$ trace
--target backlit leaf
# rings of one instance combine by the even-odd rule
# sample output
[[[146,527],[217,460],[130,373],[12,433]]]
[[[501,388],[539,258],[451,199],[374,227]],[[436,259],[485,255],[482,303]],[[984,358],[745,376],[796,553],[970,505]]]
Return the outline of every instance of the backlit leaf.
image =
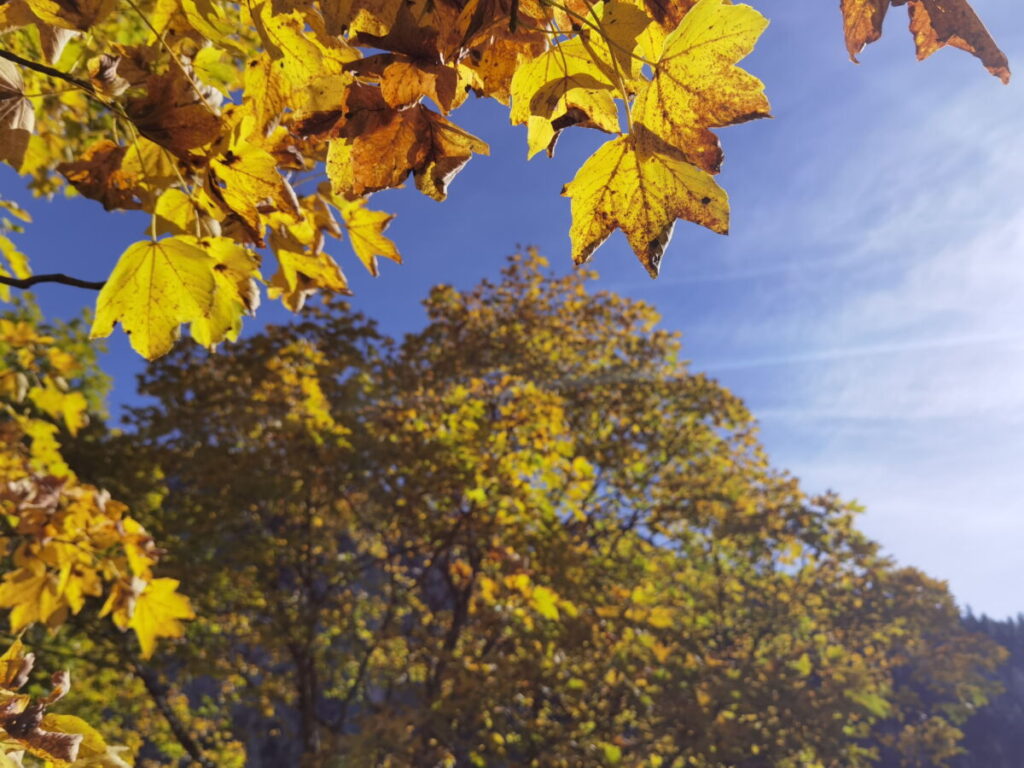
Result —
[[[728,230],[728,198],[708,173],[675,156],[659,153],[640,146],[633,136],[624,136],[605,144],[587,160],[562,193],[572,200],[572,227],[570,232],[573,259],[578,264],[588,261],[593,253],[617,227],[624,232],[631,246],[652,277],[657,275],[662,256],[673,231],[676,219],[683,218],[723,234]]]

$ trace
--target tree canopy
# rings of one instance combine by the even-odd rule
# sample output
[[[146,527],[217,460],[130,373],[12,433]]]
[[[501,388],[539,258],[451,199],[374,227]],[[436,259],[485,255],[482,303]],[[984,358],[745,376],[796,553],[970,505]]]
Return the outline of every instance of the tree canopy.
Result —
[[[37,195],[72,190],[111,209],[143,210],[151,215],[150,239],[128,244],[109,278],[99,285],[62,275],[34,275],[14,248],[0,242],[7,259],[0,282],[25,287],[48,279],[101,289],[91,335],[103,338],[120,323],[137,351],[150,360],[169,352],[183,324],[203,346],[237,338],[243,316],[256,310],[262,277],[260,249],[270,250],[277,263],[267,282],[269,295],[295,310],[314,292],[345,293],[348,285],[338,262],[327,250],[330,240],[345,238],[364,267],[376,274],[378,258],[400,259],[397,246],[383,234],[391,216],[368,206],[373,192],[402,185],[411,177],[419,191],[440,202],[453,178],[474,154],[488,153],[488,144],[459,127],[451,117],[471,94],[508,104],[511,122],[527,126],[528,155],[553,151],[559,135],[570,126],[592,128],[612,135],[563,187],[572,210],[571,249],[575,262],[584,263],[615,229],[622,230],[645,269],[655,276],[676,221],[682,218],[725,234],[729,218],[728,197],[714,179],[724,157],[713,129],[770,115],[762,82],[737,65],[753,48],[768,22],[755,8],[725,0],[278,0],[234,4],[214,0],[9,0],[0,10],[0,158],[24,174]],[[1009,77],[1008,62],[965,0],[841,0],[842,21],[851,58],[880,36],[888,7],[906,5],[919,59],[948,44],[969,51],[1005,83]],[[300,181],[316,191],[297,194]]]
[[[945,585],[887,559],[854,525],[858,508],[833,494],[807,495],[794,478],[771,467],[743,402],[683,362],[678,336],[657,328],[652,308],[607,292],[588,293],[585,272],[554,279],[536,254],[512,258],[501,279],[464,292],[440,285],[426,298],[427,327],[395,343],[338,300],[306,311],[297,323],[273,327],[211,356],[195,345],[181,345],[147,371],[140,386],[152,404],[132,411],[124,433],[84,419],[71,407],[37,406],[41,375],[10,413],[37,408],[83,488],[104,487],[133,508],[131,531],[151,531],[161,558],[133,571],[130,545],[115,542],[104,571],[146,580],[125,604],[102,599],[102,578],[52,639],[28,629],[43,662],[69,666],[78,681],[66,704],[133,752],[141,765],[608,766],[870,766],[879,758],[911,765],[941,765],[958,750],[959,726],[997,690],[988,676],[1003,656],[993,643],[964,629]],[[154,584],[173,584],[182,592],[153,611],[155,650],[137,617]],[[17,604],[10,621],[45,620],[46,591]],[[59,562],[43,561],[40,574],[59,586]],[[111,500],[105,512],[129,517]]]

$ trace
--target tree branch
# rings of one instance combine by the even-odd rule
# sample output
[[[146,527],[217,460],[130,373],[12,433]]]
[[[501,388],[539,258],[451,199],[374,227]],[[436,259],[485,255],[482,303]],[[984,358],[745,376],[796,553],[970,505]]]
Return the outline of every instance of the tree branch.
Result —
[[[26,278],[17,278],[0,275],[0,284],[22,289],[27,289],[39,283],[55,283],[93,290],[100,290],[105,286],[105,281],[89,281],[83,280],[58,273],[31,275]],[[0,57],[4,57],[4,52],[0,50]]]
[[[8,51],[0,49],[0,57],[42,74],[62,80],[84,90],[89,94],[96,95],[96,90],[92,84],[49,66],[26,59]]]
[[[202,768],[215,768],[214,763],[204,755],[202,749],[184,724],[174,711],[168,700],[166,687],[161,683],[156,673],[133,659],[133,666],[141,679],[154,702],[167,722],[178,741],[195,763]]]

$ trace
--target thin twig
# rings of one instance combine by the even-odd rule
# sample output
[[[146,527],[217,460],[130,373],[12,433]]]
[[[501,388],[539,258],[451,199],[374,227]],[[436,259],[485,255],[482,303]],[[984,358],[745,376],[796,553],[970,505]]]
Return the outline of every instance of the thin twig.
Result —
[[[104,286],[106,281],[89,281],[76,278],[59,273],[50,273],[30,276],[26,278],[17,278],[0,275],[0,284],[22,289],[27,289],[39,283],[57,283],[92,290],[101,290]]]
[[[49,66],[23,58],[6,50],[0,49],[0,57],[42,74],[62,80],[84,90],[90,94],[96,95],[96,90],[92,84]]]

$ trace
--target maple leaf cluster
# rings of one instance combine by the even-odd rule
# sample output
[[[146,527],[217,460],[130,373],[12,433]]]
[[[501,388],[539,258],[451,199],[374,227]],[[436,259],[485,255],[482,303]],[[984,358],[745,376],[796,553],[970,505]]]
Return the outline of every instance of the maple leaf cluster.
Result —
[[[444,201],[450,181],[474,154],[487,154],[488,146],[448,117],[473,93],[509,104],[511,123],[526,125],[529,156],[552,151],[561,132],[576,125],[612,134],[562,190],[572,203],[572,258],[582,264],[618,228],[654,277],[677,220],[684,219],[724,234],[728,229],[729,198],[715,180],[723,155],[713,129],[769,115],[761,81],[736,66],[753,48],[768,21],[752,7],[721,0],[280,0],[232,4],[214,0],[11,0],[0,7],[0,158],[29,176],[35,192],[49,195],[65,183],[109,209],[137,209],[151,214],[150,238],[128,246],[99,296],[93,336],[104,337],[120,322],[140,354],[151,360],[169,351],[183,324],[206,347],[237,338],[243,316],[256,310],[263,276],[258,248],[269,248],[277,262],[267,293],[296,311],[313,292],[346,293],[348,282],[326,243],[346,237],[359,260],[375,275],[379,257],[400,261],[396,245],[383,234],[391,216],[367,207],[370,194],[408,182],[433,199]],[[1003,81],[1010,75],[1005,59],[964,0],[842,0],[850,55],[879,36],[887,6],[907,4],[920,57],[946,44],[972,51]]]
[[[0,544],[14,563],[0,583],[0,607],[9,611],[10,631],[15,634],[38,622],[54,630],[83,609],[89,598],[105,598],[98,615],[109,616],[121,631],[134,630],[144,658],[152,655],[158,637],[180,637],[184,631],[180,621],[194,617],[187,598],[177,593],[177,580],[154,577],[153,570],[159,559],[159,549],[144,527],[126,514],[127,508],[102,490],[78,480],[61,453],[62,434],[72,437],[89,422],[87,398],[68,383],[81,373],[80,363],[28,320],[0,319],[0,506],[4,527],[0,534]]]

